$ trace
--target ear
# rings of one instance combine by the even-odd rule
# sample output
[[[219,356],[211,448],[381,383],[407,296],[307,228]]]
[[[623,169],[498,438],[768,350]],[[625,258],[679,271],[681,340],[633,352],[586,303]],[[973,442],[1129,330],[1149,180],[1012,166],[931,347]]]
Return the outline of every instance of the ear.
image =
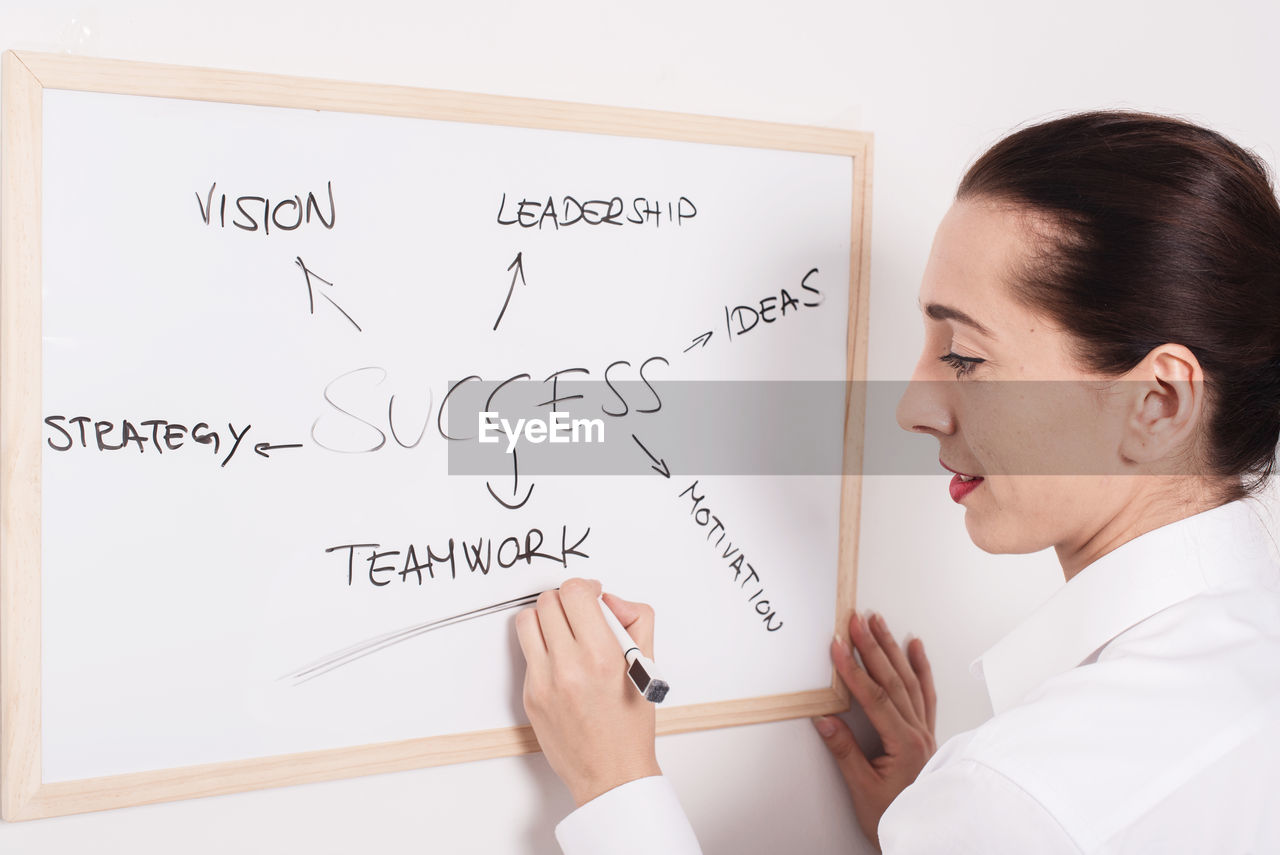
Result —
[[[1197,359],[1187,347],[1175,344],[1164,344],[1154,349],[1121,381],[1130,400],[1129,413],[1124,426],[1120,451],[1126,460],[1139,464],[1155,464],[1158,471],[1166,471],[1175,460],[1194,445],[1201,416],[1206,410],[1204,373]]]

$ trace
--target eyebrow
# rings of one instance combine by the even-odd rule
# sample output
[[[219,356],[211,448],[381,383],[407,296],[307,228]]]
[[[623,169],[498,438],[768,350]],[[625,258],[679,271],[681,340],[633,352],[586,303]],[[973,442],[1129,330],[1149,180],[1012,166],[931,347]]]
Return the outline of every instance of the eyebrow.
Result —
[[[997,338],[990,330],[965,312],[943,304],[930,303],[923,307],[924,312],[929,318],[940,321],[952,320],[970,327],[986,337],[993,339]]]

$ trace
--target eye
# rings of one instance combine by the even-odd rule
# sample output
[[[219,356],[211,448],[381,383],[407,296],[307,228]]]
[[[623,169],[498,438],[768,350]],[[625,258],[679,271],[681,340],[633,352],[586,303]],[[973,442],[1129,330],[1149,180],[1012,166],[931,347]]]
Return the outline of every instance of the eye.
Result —
[[[955,370],[956,377],[960,378],[970,373],[976,365],[981,364],[987,360],[981,358],[961,356],[953,352],[949,352],[938,358],[947,364]]]

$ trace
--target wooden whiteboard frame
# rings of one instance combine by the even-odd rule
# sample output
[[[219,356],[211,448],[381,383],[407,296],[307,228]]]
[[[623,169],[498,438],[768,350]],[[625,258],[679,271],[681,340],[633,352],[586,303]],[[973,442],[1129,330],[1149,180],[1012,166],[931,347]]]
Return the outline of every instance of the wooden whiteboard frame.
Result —
[[[52,783],[42,781],[41,657],[42,131],[43,90],[57,89],[444,120],[843,155],[853,157],[847,380],[865,381],[871,211],[870,206],[872,137],[870,133],[551,101],[12,51],[3,53],[3,151],[0,219],[0,811],[7,822],[407,769],[538,751],[531,727],[523,726]],[[664,734],[838,712],[849,708],[849,694],[834,672],[828,689],[658,710],[658,734]],[[844,473],[841,494],[835,628],[841,636],[854,609],[865,394],[861,382],[850,382],[845,415]]]

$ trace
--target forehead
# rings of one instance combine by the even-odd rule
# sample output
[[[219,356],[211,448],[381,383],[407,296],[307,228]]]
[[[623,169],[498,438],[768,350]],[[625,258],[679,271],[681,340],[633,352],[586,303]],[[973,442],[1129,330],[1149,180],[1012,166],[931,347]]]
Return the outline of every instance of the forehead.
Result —
[[[956,201],[947,212],[937,229],[920,288],[920,303],[925,306],[935,303],[958,309],[976,318],[993,330],[1019,323],[1029,318],[1030,312],[1013,298],[1009,285],[1029,255],[1033,238],[1026,213],[1014,207],[982,201]]]

